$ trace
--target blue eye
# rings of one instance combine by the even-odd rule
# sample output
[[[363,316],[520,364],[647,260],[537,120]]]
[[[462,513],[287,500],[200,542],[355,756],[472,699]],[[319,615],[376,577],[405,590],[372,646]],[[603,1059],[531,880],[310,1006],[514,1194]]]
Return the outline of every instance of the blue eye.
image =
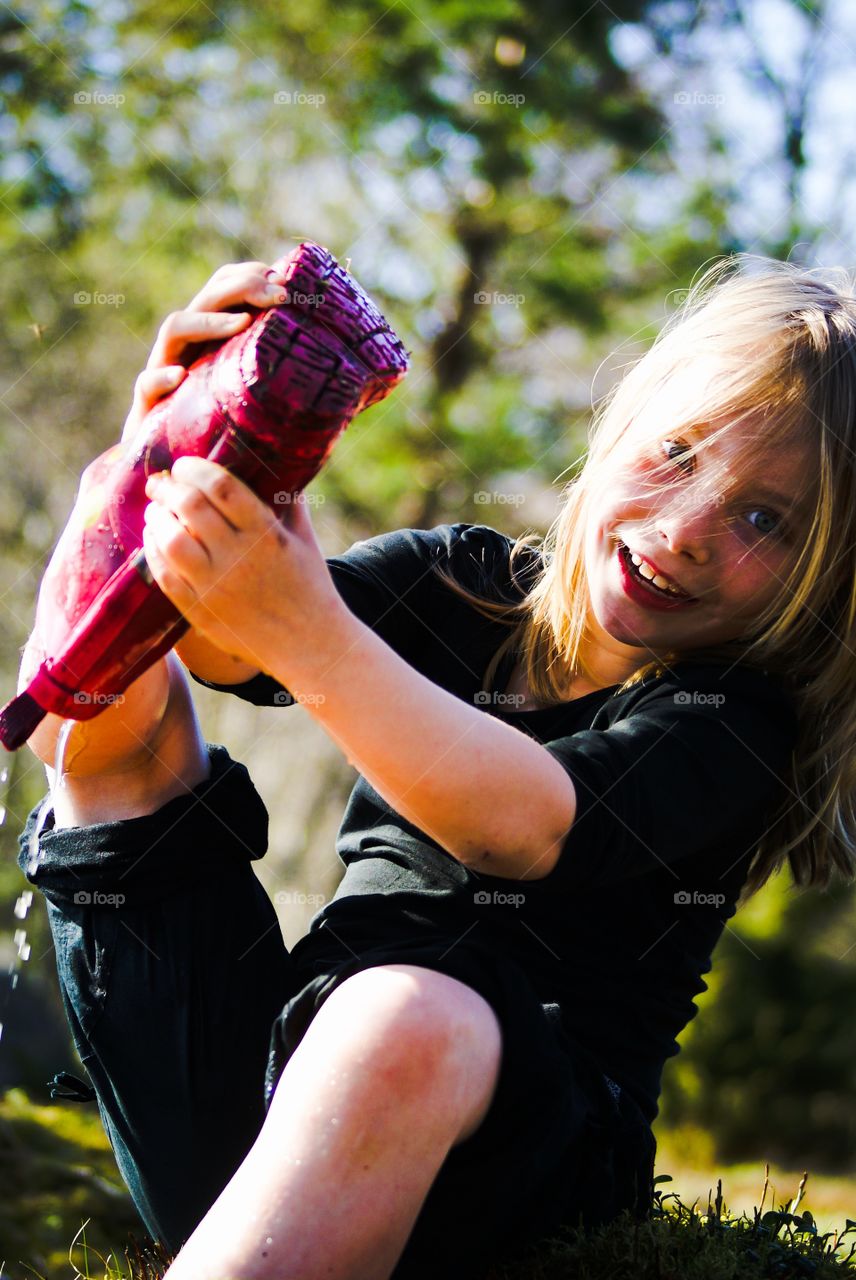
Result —
[[[678,466],[683,470],[690,471],[694,469],[694,456],[683,460],[679,453],[687,451],[691,448],[685,441],[679,439],[675,440],[666,439],[661,442],[661,449],[669,461],[676,461]],[[772,527],[762,527],[750,521],[751,525],[755,532],[765,537],[770,535],[783,536],[786,528],[779,516],[762,508],[750,510],[750,515],[757,514],[767,521],[772,521]],[[674,456],[677,451],[677,457]]]
[[[775,521],[772,528],[761,528],[756,525],[751,526],[759,533],[766,535],[782,532],[782,524],[781,519],[774,514],[764,509],[755,509],[749,514],[758,514],[767,519]]]

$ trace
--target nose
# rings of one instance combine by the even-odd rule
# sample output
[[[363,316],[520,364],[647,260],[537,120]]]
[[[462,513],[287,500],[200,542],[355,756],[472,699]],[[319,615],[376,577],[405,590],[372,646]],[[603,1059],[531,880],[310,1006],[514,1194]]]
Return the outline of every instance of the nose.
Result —
[[[658,538],[662,540],[670,553],[675,556],[685,555],[701,566],[709,562],[711,554],[711,545],[720,518],[718,500],[714,496],[710,501],[691,505],[684,494],[678,501],[661,510],[654,518]]]

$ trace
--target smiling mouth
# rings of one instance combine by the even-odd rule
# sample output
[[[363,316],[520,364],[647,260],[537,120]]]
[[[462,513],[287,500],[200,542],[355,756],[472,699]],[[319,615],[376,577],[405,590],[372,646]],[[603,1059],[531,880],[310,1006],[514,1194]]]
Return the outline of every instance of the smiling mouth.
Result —
[[[699,602],[698,598],[683,592],[678,593],[665,588],[660,588],[640,573],[638,567],[633,563],[629,549],[624,543],[619,540],[619,555],[625,570],[631,578],[633,582],[643,589],[653,598],[675,606],[684,605],[693,605]]]

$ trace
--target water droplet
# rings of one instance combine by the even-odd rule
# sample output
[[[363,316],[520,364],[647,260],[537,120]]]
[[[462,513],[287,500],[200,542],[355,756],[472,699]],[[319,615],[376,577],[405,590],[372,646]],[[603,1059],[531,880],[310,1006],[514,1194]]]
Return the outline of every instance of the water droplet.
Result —
[[[13,972],[11,978],[11,989],[13,990],[17,987],[18,983],[19,976],[18,972]]]
[[[269,1237],[266,1238],[266,1244],[269,1245],[273,1243],[273,1238],[269,1236]]]
[[[76,721],[69,719],[64,721],[58,735],[54,763],[54,791],[66,787],[65,776],[65,757],[69,738],[75,727]]]
[[[19,919],[25,918],[32,903],[33,897],[33,892],[29,890],[23,893],[16,902],[14,908],[14,915]]]
[[[0,1039],[2,1039],[3,1030],[4,1028],[4,1024],[0,1022]]]
[[[7,811],[4,806],[0,805],[0,825],[2,825],[5,821]]]
[[[9,774],[7,768],[3,768],[0,772],[0,784],[7,782]]]
[[[27,874],[31,877],[35,876],[41,860],[41,852],[39,844],[39,839],[49,816],[52,812],[53,802],[52,796],[48,795],[43,801],[38,813],[30,838],[28,850]]]

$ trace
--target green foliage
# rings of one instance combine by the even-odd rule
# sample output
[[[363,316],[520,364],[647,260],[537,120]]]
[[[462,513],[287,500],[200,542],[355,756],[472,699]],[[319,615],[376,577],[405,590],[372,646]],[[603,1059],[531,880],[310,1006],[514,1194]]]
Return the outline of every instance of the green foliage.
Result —
[[[716,1200],[704,1213],[682,1203],[678,1195],[664,1195],[656,1189],[651,1219],[639,1222],[626,1212],[610,1224],[590,1233],[569,1226],[507,1266],[495,1267],[487,1280],[764,1280],[812,1277],[816,1280],[833,1280],[854,1275],[853,1257],[856,1252],[856,1223],[848,1219],[843,1230],[819,1234],[811,1212],[793,1213],[783,1204],[778,1211],[762,1212],[764,1200],[752,1214],[733,1218],[724,1208],[720,1180]],[[670,1182],[668,1175],[660,1175],[654,1182]]]
[[[0,1261],[0,1274],[13,1280],[29,1280],[33,1270],[50,1280],[69,1273],[69,1248],[85,1223],[87,1246],[107,1255],[112,1247],[110,1242],[127,1240],[129,1232],[140,1231],[139,1219],[119,1178],[110,1148],[95,1108],[33,1104],[22,1091],[11,1090],[0,1099]]]
[[[663,1119],[668,1126],[692,1121],[716,1134],[715,1158],[729,1162],[752,1158],[762,1149],[774,1162],[810,1164],[831,1173],[850,1173],[856,1134],[856,1074],[851,1021],[843,1011],[851,1006],[854,983],[853,927],[855,911],[852,890],[839,884],[823,892],[795,892],[786,888],[786,875],[781,875],[739,912],[733,930],[726,930],[717,950],[716,977],[700,1006],[701,1013],[683,1033],[681,1058],[664,1072]]]
[[[0,1273],[11,1280],[30,1280],[34,1274],[49,1280],[72,1274],[84,1280],[160,1280],[170,1260],[143,1236],[126,1195],[120,1191],[110,1151],[95,1113],[75,1106],[36,1106],[17,1090],[0,1099],[0,1238],[3,1242]],[[662,1189],[672,1178],[663,1174],[656,1177],[651,1218],[640,1222],[627,1213],[604,1227],[587,1232],[568,1224],[537,1244],[493,1266],[484,1280],[802,1280],[838,1280],[855,1275],[856,1223],[848,1219],[841,1230],[820,1231],[811,1212],[801,1206],[806,1180],[805,1176],[792,1202],[764,1212],[767,1184],[752,1215],[731,1216],[724,1204],[720,1179],[715,1199],[703,1212]]]
[[[137,375],[166,312],[185,305],[216,266],[228,260],[271,258],[302,237],[320,240],[351,265],[413,351],[413,372],[394,396],[349,428],[315,487],[329,499],[313,520],[331,555],[344,546],[334,510],[354,536],[448,519],[485,521],[514,534],[540,525],[527,506],[479,506],[475,496],[516,473],[549,487],[577,461],[585,445],[593,374],[616,347],[624,364],[642,351],[703,262],[736,248],[789,253],[804,231],[797,225],[745,243],[736,229],[744,194],[719,125],[699,129],[695,173],[687,177],[674,157],[669,75],[659,96],[615,58],[613,36],[625,23],[653,35],[658,69],[676,75],[703,6],[650,4],[637,0],[588,7],[514,0],[303,0],[189,7],[178,0],[130,0],[119,8],[74,0],[27,1],[0,9],[0,241],[5,261],[0,287],[0,599],[3,611],[2,687],[10,696],[43,565],[67,516],[82,466],[118,437]],[[716,953],[716,976],[664,1077],[664,1118],[709,1126],[721,1139],[720,1158],[770,1153],[830,1167],[847,1159],[856,1138],[854,1081],[846,1016],[856,983],[846,906],[814,894],[814,902],[757,916],[756,903],[743,910]],[[0,831],[0,939],[14,930],[12,905],[25,886],[14,862],[16,833],[45,786],[42,768],[23,751],[14,759],[6,825]],[[33,953],[29,968],[57,987],[43,907],[37,896],[26,922]],[[115,301],[80,303],[81,294]],[[780,902],[771,888],[758,901]]]

